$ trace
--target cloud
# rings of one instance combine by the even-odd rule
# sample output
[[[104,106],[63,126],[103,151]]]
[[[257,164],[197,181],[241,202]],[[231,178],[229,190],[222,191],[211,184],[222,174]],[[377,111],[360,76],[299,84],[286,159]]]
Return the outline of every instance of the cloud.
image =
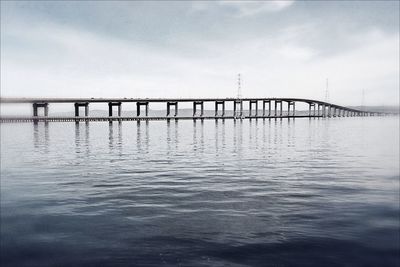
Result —
[[[249,16],[265,12],[277,12],[287,8],[291,6],[295,1],[219,1],[218,3],[221,5],[233,8],[237,16]]]
[[[300,97],[318,99],[324,99],[325,78],[329,77],[332,101],[345,105],[356,105],[360,103],[361,90],[366,89],[366,105],[369,99],[378,104],[398,103],[399,43],[399,33],[386,32],[376,26],[356,31],[337,31],[334,36],[327,24],[305,21],[300,23],[281,25],[272,29],[258,28],[246,23],[230,24],[239,20],[230,19],[226,22],[205,16],[202,26],[220,24],[224,31],[217,31],[212,27],[205,27],[211,31],[199,33],[193,27],[192,19],[198,21],[197,16],[187,16],[187,28],[174,27],[175,33],[158,43],[123,38],[104,32],[94,31],[90,26],[80,27],[70,23],[62,23],[52,20],[41,21],[21,20],[14,24],[6,24],[1,34],[1,87],[3,96],[84,97],[233,97],[236,93],[237,72],[243,75],[243,95],[250,97]],[[260,25],[266,24],[262,19],[269,16],[261,16],[251,21],[261,20]],[[247,34],[248,29],[253,29],[255,33]],[[336,51],[332,54],[330,48]]]
[[[193,2],[192,7],[192,12],[203,12],[213,10],[215,11],[219,8],[223,8],[223,10],[228,12],[229,15],[237,17],[242,17],[251,16],[263,13],[269,13],[278,12],[288,8],[293,5],[295,1],[288,0],[286,1],[223,1],[209,2],[197,1]]]

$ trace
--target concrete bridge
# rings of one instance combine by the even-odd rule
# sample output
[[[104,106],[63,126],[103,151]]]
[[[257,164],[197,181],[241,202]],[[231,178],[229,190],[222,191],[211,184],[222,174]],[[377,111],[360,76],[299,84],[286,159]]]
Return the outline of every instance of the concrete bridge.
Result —
[[[51,121],[129,121],[152,120],[185,119],[235,119],[280,118],[320,118],[364,116],[372,116],[383,115],[383,113],[358,110],[334,104],[316,100],[296,98],[185,98],[0,98],[0,103],[3,104],[9,103],[28,104],[32,105],[33,116],[0,116],[0,122],[26,122],[31,121],[35,122],[42,121],[46,122]],[[48,116],[49,104],[70,103],[74,105],[75,116],[65,117],[60,117]],[[108,117],[89,117],[89,105],[92,103],[103,103],[108,105]],[[166,112],[165,116],[149,116],[149,105],[152,103],[164,103],[166,106]],[[132,103],[136,103],[136,113],[131,116],[121,116],[121,111],[123,103]],[[179,111],[178,104],[188,102],[192,103],[192,116],[179,116]],[[309,106],[307,114],[296,114],[296,103],[303,103]],[[214,103],[214,116],[204,115],[204,103]],[[233,104],[233,114],[227,116],[225,108],[227,103]],[[84,115],[80,114],[80,107],[84,107]],[[38,115],[39,109],[43,109],[43,116]],[[117,109],[117,116],[112,115],[115,108]],[[248,109],[245,115],[244,111],[245,105]],[[171,106],[173,109],[173,114],[171,114]]]

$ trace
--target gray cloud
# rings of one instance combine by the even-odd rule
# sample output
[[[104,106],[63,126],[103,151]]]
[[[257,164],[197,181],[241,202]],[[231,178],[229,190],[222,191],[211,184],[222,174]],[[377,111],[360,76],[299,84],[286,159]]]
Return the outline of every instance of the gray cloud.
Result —
[[[342,104],[359,105],[362,88],[366,90],[366,104],[398,104],[399,42],[399,2],[286,2],[282,4],[271,2],[224,2],[220,3],[196,2],[45,2],[2,2],[1,47],[2,95],[31,96],[112,96],[119,97],[194,96],[235,96],[236,73],[241,72],[244,78],[243,94],[249,96],[292,96],[322,98],[325,78],[329,77],[331,81],[331,100]]]

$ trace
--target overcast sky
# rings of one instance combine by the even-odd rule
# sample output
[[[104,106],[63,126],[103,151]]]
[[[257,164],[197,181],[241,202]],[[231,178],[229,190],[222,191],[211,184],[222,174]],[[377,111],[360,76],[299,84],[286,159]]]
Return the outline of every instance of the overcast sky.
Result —
[[[237,94],[237,74],[241,73],[243,77],[242,96],[247,97],[298,97],[324,100],[326,78],[329,78],[330,102],[345,105],[360,105],[364,88],[366,105],[399,104],[399,1],[357,2],[329,1],[275,2],[181,2],[79,1],[7,2],[1,1],[1,96],[86,97],[232,97]]]

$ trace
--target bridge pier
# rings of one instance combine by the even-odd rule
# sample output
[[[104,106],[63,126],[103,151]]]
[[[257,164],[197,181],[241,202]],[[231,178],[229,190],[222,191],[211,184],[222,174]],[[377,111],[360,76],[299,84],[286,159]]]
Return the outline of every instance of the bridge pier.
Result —
[[[288,117],[291,116],[290,111],[291,110],[290,107],[293,106],[293,112],[292,110],[293,115],[292,115],[294,118],[295,114],[295,102],[293,101],[287,101],[288,105],[288,109],[287,114]]]
[[[309,102],[309,117],[314,116],[315,116],[315,103]],[[312,116],[311,112],[313,106],[313,114]]]
[[[221,105],[222,107],[222,112],[221,116],[223,117],[225,113],[225,101],[215,101],[215,116],[218,116],[218,106]]]
[[[118,117],[121,117],[121,102],[110,102],[108,103],[109,111],[109,117],[112,117],[113,115],[113,106],[117,106],[118,108]],[[112,123],[112,120],[109,120],[110,123]]]
[[[137,111],[137,115],[139,118],[141,111],[141,106],[145,106],[145,115],[147,118],[148,114],[148,110],[149,102],[138,102],[136,103]]]
[[[255,115],[257,118],[258,112],[258,101],[256,100],[249,100],[249,117],[253,116],[252,115],[252,107],[254,103],[255,105]]]
[[[263,100],[263,117],[265,117],[265,109],[266,111],[265,107],[265,104],[268,103],[268,117],[271,116],[271,100]]]
[[[277,117],[278,115],[278,103],[280,106],[280,110],[279,115],[281,118],[282,116],[282,111],[283,113],[282,109],[283,111],[282,105],[282,101],[280,100],[275,100],[275,111],[274,109],[275,117]]]
[[[170,107],[173,106],[174,106],[174,116],[176,117],[178,113],[178,102],[167,102],[167,116],[166,114],[167,118],[170,114]]]
[[[236,100],[234,100],[234,116],[235,120],[237,118],[242,118],[243,114],[243,101],[238,99]],[[239,111],[237,111],[237,105],[239,105]]]
[[[44,110],[44,116],[48,117],[48,103],[33,103],[33,116],[36,117],[38,116],[38,108],[43,108]]]
[[[204,114],[204,102],[202,101],[194,101],[193,104],[193,117],[197,116],[196,115],[197,104],[198,105],[200,105],[200,111],[201,109],[200,116],[201,118]]]
[[[87,117],[89,114],[89,103],[87,102],[77,102],[75,103],[74,104],[75,112],[75,116],[78,117],[79,117],[79,109],[80,107],[84,107],[85,109],[85,116]]]
[[[109,111],[109,117],[112,117],[113,115],[113,107],[116,106],[118,107],[118,115],[120,118],[121,114],[121,102],[110,102],[108,103]]]

